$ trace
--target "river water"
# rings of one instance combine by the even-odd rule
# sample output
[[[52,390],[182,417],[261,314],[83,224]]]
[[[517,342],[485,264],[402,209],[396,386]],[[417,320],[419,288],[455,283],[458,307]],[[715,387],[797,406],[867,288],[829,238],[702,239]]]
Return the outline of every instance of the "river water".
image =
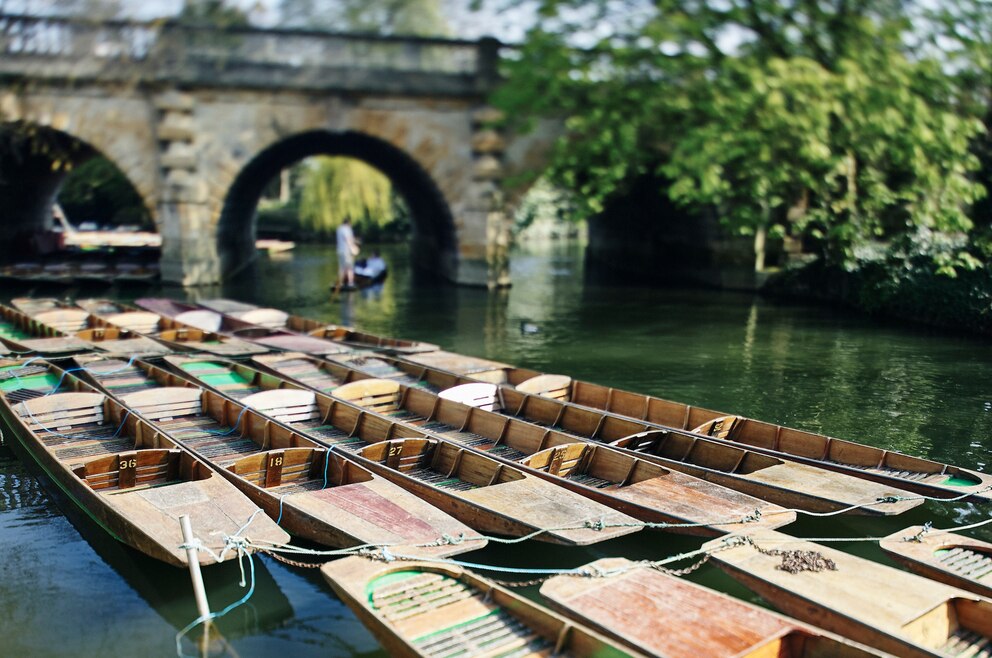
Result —
[[[517,251],[512,262],[513,289],[492,293],[421,279],[410,270],[405,246],[384,249],[391,275],[381,289],[332,297],[328,290],[336,268],[332,248],[305,244],[290,253],[267,257],[222,289],[201,291],[205,296],[225,295],[357,327],[374,333],[425,340],[451,350],[750,416],[987,471],[992,447],[992,344],[977,338],[942,334],[897,323],[882,324],[829,307],[771,302],[747,294],[623,285],[598,278],[586,269],[579,246],[561,245]],[[175,634],[196,616],[187,575],[122,547],[84,519],[65,517],[65,509],[5,447],[0,452],[0,656],[176,656]],[[247,601],[218,622],[232,656],[384,656],[377,643],[313,570],[291,567],[262,556],[255,559],[255,589]],[[521,567],[574,567],[604,556],[656,559],[699,547],[699,539],[646,531],[590,547],[562,548],[534,542],[508,547],[491,547],[463,556],[473,562]],[[801,537],[879,537],[929,520],[941,528],[988,519],[992,507],[930,502],[896,518],[801,519],[786,530]],[[245,596],[238,567],[227,563],[204,571],[211,608],[218,611]],[[691,579],[754,601],[758,600],[708,564]],[[183,290],[114,289],[70,292],[127,299],[144,295],[187,296]],[[839,547],[885,562],[872,543],[840,543]],[[969,533],[992,541],[992,525]],[[5,288],[0,298],[28,292],[22,288]],[[37,296],[66,291],[36,289]]]

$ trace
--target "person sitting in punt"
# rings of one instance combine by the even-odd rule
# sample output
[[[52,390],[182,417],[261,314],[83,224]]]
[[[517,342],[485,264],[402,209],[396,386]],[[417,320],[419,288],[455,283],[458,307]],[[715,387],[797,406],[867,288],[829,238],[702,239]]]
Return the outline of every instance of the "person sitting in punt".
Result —
[[[365,260],[364,264],[360,263],[356,264],[355,269],[355,274],[366,277],[371,280],[374,280],[382,274],[386,270],[387,266],[385,262],[382,258],[378,250],[374,250],[371,257]]]

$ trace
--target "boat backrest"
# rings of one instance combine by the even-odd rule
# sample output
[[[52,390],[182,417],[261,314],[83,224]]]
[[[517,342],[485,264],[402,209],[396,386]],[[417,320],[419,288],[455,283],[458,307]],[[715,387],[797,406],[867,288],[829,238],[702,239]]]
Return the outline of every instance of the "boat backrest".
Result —
[[[15,410],[29,429],[40,435],[47,432],[58,433],[85,426],[102,424],[105,420],[103,404],[106,398],[102,393],[68,392],[54,394],[25,401],[15,406]]]
[[[501,407],[498,396],[498,388],[495,384],[477,383],[468,383],[449,388],[437,393],[439,397],[489,411],[499,410]]]
[[[572,443],[546,449],[530,456],[519,463],[556,476],[566,477],[577,470],[581,470],[582,461],[588,451],[595,447],[584,443]]]
[[[314,461],[324,452],[311,448],[292,448],[283,450],[273,450],[244,457],[227,466],[228,470],[236,474],[251,483],[262,488],[270,488],[293,483],[297,481],[310,479]],[[329,481],[328,486],[335,484]]]
[[[533,394],[558,400],[567,401],[570,399],[570,390],[572,381],[571,377],[562,375],[548,374],[534,376],[516,385],[516,390],[524,393]]]
[[[173,318],[176,322],[194,327],[209,332],[216,332],[220,330],[223,318],[220,314],[214,311],[204,309],[202,310],[193,310],[180,313]]]
[[[237,313],[235,316],[242,321],[269,328],[277,329],[284,328],[288,320],[289,314],[283,311],[272,308],[262,308]]]
[[[202,395],[202,390],[195,387],[162,387],[138,391],[125,396],[121,399],[125,406],[137,413],[153,421],[166,421],[179,417],[203,414]]]
[[[734,431],[739,425],[743,424],[744,418],[737,416],[723,416],[706,422],[691,430],[694,433],[701,434],[721,439],[730,439]]]
[[[102,316],[105,321],[116,326],[122,327],[140,334],[149,334],[157,332],[159,328],[160,316],[154,313],[142,311],[132,311]]]
[[[80,309],[54,309],[33,315],[33,319],[39,323],[52,327],[64,333],[73,333],[87,327],[89,314],[87,311]]]
[[[321,414],[317,402],[315,393],[306,390],[286,389],[273,389],[259,392],[240,399],[240,403],[278,421],[289,424],[321,419]]]
[[[177,480],[180,472],[179,461],[182,455],[180,450],[150,449],[126,452],[94,459],[73,469],[75,474],[82,479],[94,490],[118,490],[164,483]]]
[[[357,381],[338,387],[332,392],[332,396],[378,413],[387,413],[397,410],[400,405],[401,387],[397,382],[381,379],[366,379]]]

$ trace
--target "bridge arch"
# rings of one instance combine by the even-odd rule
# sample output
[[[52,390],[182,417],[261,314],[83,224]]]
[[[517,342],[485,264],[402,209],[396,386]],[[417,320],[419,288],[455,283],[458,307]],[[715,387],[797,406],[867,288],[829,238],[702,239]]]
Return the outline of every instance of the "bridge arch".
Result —
[[[376,168],[387,177],[404,200],[411,213],[414,227],[413,246],[419,263],[446,274],[452,273],[457,255],[457,239],[452,212],[440,189],[427,170],[403,150],[380,138],[358,131],[310,130],[284,138],[258,152],[238,173],[228,188],[217,227],[217,243],[223,274],[230,275],[253,257],[255,250],[255,212],[264,186],[284,168],[308,157],[321,155],[349,157],[360,160]]]
[[[53,228],[52,208],[59,192],[71,171],[95,157],[104,157],[122,174],[153,218],[155,209],[154,190],[149,188],[148,179],[133,157],[116,153],[115,143],[100,139],[100,134],[72,121],[58,120],[58,115],[38,115],[33,117],[29,114],[11,115],[5,113],[0,119],[0,204],[5,210],[0,224],[4,239],[0,241],[0,259],[6,260],[29,255],[33,238],[37,232]]]

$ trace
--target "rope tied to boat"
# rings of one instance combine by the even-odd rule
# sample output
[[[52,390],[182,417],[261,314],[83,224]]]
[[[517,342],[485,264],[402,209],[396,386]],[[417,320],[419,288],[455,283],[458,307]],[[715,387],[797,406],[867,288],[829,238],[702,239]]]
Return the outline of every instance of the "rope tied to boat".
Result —
[[[762,513],[760,509],[755,509],[752,513],[746,516],[741,519],[741,523],[744,524],[756,522],[760,521],[762,517]]]
[[[781,564],[777,565],[776,569],[785,571],[792,574],[797,574],[803,572],[837,571],[837,567],[834,561],[822,555],[819,551],[796,549],[791,550],[775,549],[766,549],[758,546],[751,536],[739,536],[730,539],[730,541],[736,541],[738,545],[749,545],[763,555],[783,558]]]
[[[433,543],[438,546],[453,545],[459,545],[465,542],[465,533],[461,531],[456,538],[447,533],[443,533],[441,537]]]
[[[932,522],[927,520],[923,525],[919,531],[914,535],[908,537],[904,537],[903,540],[905,542],[914,542],[921,543],[925,535],[931,531],[932,527]]]
[[[583,527],[597,531],[602,531],[606,528],[606,524],[604,519],[601,517],[595,521],[591,521],[587,520]]]

